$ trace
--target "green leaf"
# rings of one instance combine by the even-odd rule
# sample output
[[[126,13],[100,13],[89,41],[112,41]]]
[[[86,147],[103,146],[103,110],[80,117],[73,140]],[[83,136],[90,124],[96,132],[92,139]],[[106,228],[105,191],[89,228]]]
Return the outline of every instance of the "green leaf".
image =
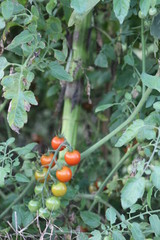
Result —
[[[157,38],[160,39],[160,13],[156,16],[155,16],[150,29],[150,32],[152,36]]]
[[[8,145],[8,146],[15,142],[15,138],[12,137],[10,138],[6,141],[6,145]]]
[[[92,237],[90,237],[90,240],[101,240],[102,238],[100,231],[96,230],[95,230],[91,232]]]
[[[0,167],[0,187],[3,187],[4,185],[4,180],[7,174],[7,171],[2,167]]]
[[[121,24],[122,24],[124,20],[128,13],[130,5],[130,0],[113,0],[113,7],[115,14],[118,19],[120,23]]]
[[[158,76],[154,76],[144,73],[142,73],[141,76],[142,81],[144,84],[146,86],[152,89],[154,89],[160,91],[160,77]]]
[[[120,104],[118,103],[114,103],[112,104],[104,104],[99,106],[95,109],[95,113],[102,111],[104,111],[113,106],[118,105]]]
[[[160,236],[160,220],[158,216],[154,214],[155,215],[151,215],[149,218],[149,220],[151,227],[151,228],[154,232],[156,236]]]
[[[27,113],[30,109],[30,104],[35,105],[37,105],[37,102],[32,92],[30,91],[25,91],[25,85],[23,82],[22,75],[21,78],[19,73],[16,73],[11,75],[4,77],[1,83],[4,88],[4,97],[7,99],[11,100],[9,106],[8,114],[7,119],[11,128],[18,133],[20,128],[22,128],[27,121]]]
[[[79,233],[77,237],[77,240],[88,240],[89,239],[87,235],[84,233]]]
[[[138,133],[140,129],[144,126],[144,121],[140,119],[136,120],[133,122],[134,123],[130,125],[119,139],[115,146],[116,147],[121,147],[125,144],[131,141],[131,140],[135,138],[135,137]]]
[[[114,208],[112,207],[111,207],[107,209],[106,212],[106,218],[109,222],[110,221],[111,224],[114,224],[116,221],[117,217],[116,216],[116,212]]]
[[[82,219],[85,224],[92,228],[97,228],[100,224],[100,216],[96,214],[89,211],[84,211],[80,213],[80,215]]]
[[[114,230],[112,236],[113,236],[113,240],[125,240],[125,238],[120,231],[116,230]]]
[[[160,111],[160,101],[157,101],[159,102],[155,102],[153,105],[153,108],[158,111]]]
[[[151,179],[153,183],[154,186],[159,190],[160,190],[160,167],[158,166],[154,166],[154,167],[153,171],[151,175]]]
[[[154,188],[150,188],[147,194],[147,203],[150,209],[152,209],[151,206],[151,202],[152,198],[151,200],[153,189]]]
[[[92,0],[86,1],[76,0],[72,0],[71,2],[71,6],[74,10],[71,15],[69,19],[68,26],[70,27],[75,24],[79,24],[79,22],[81,22],[84,18],[100,0]]]
[[[75,11],[75,12],[79,14],[83,14],[92,10],[94,7],[100,0],[90,0],[86,1],[78,0],[71,0],[71,6]]]
[[[51,0],[47,3],[46,8],[46,9],[49,15],[52,15],[52,12],[55,7],[57,3],[57,0]]]
[[[156,133],[154,129],[156,127],[152,126],[146,126],[142,127],[139,131],[137,135],[137,139],[140,141],[144,141],[145,139],[149,140],[156,139]]]
[[[140,225],[137,223],[132,223],[131,229],[132,235],[134,240],[145,240],[145,237],[140,228]]]
[[[145,179],[143,177],[137,178],[134,177],[129,179],[123,188],[121,192],[121,202],[123,209],[129,208],[130,207],[137,202],[137,200],[143,196],[145,188]]]
[[[63,52],[58,50],[54,49],[54,55],[57,60],[63,62],[65,61],[66,57]]]
[[[6,58],[4,57],[0,57],[0,70],[2,70],[6,68],[9,64]]]
[[[153,0],[146,0],[148,1],[144,0],[140,0],[139,7],[140,5],[140,9],[143,15],[146,16],[147,16],[148,12],[150,8],[151,2]]]
[[[25,183],[30,182],[30,179],[29,179],[24,175],[20,173],[17,173],[15,176],[17,182],[20,182]]]
[[[67,81],[69,82],[73,81],[73,80],[72,76],[65,71],[63,66],[62,66],[56,61],[52,62],[49,64],[49,66],[51,75],[55,78],[59,80]]]
[[[32,213],[28,211],[26,211],[22,219],[23,228],[24,227],[28,226],[32,221],[33,221],[34,217]]]
[[[23,156],[31,152],[33,149],[37,144],[38,143],[32,143],[28,144],[26,146],[22,147],[20,147],[13,150],[21,156]]]
[[[3,17],[0,17],[0,30],[4,28],[5,26],[6,25]]]
[[[2,13],[2,14],[5,20],[6,19],[7,20],[11,18],[13,13],[14,8],[14,4],[13,1],[9,0],[5,0],[7,1],[3,1],[1,5]]]
[[[23,31],[13,39],[11,43],[6,47],[7,50],[11,50],[15,48],[20,45],[24,44],[25,43],[31,42],[32,41],[34,37],[33,38],[33,34],[32,34],[27,30],[25,30]]]
[[[95,60],[94,64],[99,67],[106,68],[108,67],[108,61],[106,55],[102,52],[100,52],[97,56]]]

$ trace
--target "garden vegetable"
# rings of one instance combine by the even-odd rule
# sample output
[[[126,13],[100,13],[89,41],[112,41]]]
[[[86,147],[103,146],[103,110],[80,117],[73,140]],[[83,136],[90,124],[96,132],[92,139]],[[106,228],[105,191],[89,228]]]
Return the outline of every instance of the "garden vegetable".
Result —
[[[49,167],[49,165],[51,162],[54,156],[54,155],[55,154],[51,153],[48,155],[42,155],[40,161],[41,159],[41,165],[47,168]],[[58,159],[56,158],[53,163],[52,166],[53,168],[55,165],[55,161]]]
[[[51,211],[55,211],[59,209],[60,207],[60,200],[56,197],[52,196],[54,197],[47,198],[46,201],[46,205],[47,209]]]
[[[45,179],[45,177],[47,173],[48,169],[47,168],[43,168],[43,171],[41,172],[37,170],[35,173],[35,179],[39,182],[43,183]],[[50,180],[50,176],[48,176],[47,179],[47,181]]]
[[[81,157],[80,153],[76,150],[75,150],[71,152],[66,152],[64,157],[67,164],[71,166],[73,166],[79,164]]]
[[[54,184],[52,185],[51,190],[54,196],[60,197],[65,195],[67,191],[67,187],[65,183],[61,182],[60,182],[56,184]]]
[[[40,206],[39,202],[35,200],[31,200],[28,204],[28,207],[31,213],[32,212],[34,212],[32,213],[37,212],[37,210],[38,210]]]
[[[72,172],[70,168],[66,166],[62,166],[64,167],[60,170],[57,170],[56,172],[56,176],[59,181],[62,182],[67,182],[71,180],[72,176]]]
[[[51,143],[52,148],[55,150],[57,150],[59,146],[63,143],[65,139],[62,137],[55,136],[52,140]],[[65,150],[65,146],[62,146],[60,149],[61,152],[64,148]]]

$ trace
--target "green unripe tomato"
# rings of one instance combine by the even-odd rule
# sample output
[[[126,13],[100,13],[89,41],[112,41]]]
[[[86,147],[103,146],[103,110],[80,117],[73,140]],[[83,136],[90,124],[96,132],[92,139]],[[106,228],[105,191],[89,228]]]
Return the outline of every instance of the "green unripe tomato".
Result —
[[[35,194],[37,195],[42,193],[43,189],[43,184],[39,184],[41,185],[36,185],[34,189]]]
[[[154,7],[153,7],[149,9],[149,15],[152,16],[156,15],[157,13],[157,9]]]
[[[144,19],[145,17],[145,15],[140,11],[139,10],[138,15],[140,19]]]
[[[147,179],[146,179],[145,184],[145,188],[148,192],[152,187],[153,186],[152,183]]]
[[[51,198],[47,198],[46,201],[46,206],[48,210],[52,211],[56,210],[55,211],[59,209],[60,207],[60,200],[56,197],[49,197]]]
[[[38,212],[40,217],[43,218],[48,218],[50,215],[50,211],[49,213],[48,209],[44,208],[40,208]]]
[[[35,200],[31,200],[28,204],[28,207],[31,213],[32,211],[33,213],[36,212],[37,212],[37,211],[40,207],[40,206],[39,202]]]

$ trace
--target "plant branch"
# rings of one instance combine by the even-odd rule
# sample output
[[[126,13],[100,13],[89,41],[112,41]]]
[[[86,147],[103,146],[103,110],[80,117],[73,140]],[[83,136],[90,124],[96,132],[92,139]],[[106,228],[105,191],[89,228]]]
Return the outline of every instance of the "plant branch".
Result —
[[[139,103],[133,112],[127,120],[114,130],[106,136],[96,143],[89,148],[81,154],[81,160],[85,158],[90,155],[90,154],[96,150],[108,141],[120,131],[125,127],[132,121],[133,121],[136,116],[139,112],[148,98],[148,97],[152,91],[153,90],[148,88],[142,97]]]

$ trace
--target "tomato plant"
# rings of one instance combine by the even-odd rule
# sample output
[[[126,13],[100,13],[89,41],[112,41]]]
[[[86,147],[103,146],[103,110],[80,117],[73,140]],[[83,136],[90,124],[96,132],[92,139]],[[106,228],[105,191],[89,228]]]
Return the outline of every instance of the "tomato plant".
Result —
[[[54,184],[52,185],[51,190],[54,196],[59,197],[64,196],[65,195],[67,191],[67,187],[66,184],[62,183],[64,182],[60,182],[56,184]]]
[[[76,150],[75,150],[71,152],[66,152],[64,157],[67,164],[71,166],[73,166],[79,164],[81,157],[80,153]]]
[[[70,168],[66,166],[63,166],[61,170],[58,170],[57,169],[56,174],[57,179],[61,182],[67,182],[71,180],[72,176],[72,172]]]
[[[39,216],[42,218],[48,218],[50,216],[50,212],[45,208],[40,208],[38,212]]]

